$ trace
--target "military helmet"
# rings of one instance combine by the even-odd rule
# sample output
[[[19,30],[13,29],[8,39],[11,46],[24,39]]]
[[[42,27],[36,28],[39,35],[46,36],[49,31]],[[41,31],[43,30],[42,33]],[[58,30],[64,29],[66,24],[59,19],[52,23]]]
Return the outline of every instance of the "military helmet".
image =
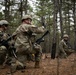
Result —
[[[64,34],[63,38],[67,38],[70,37],[66,34]]]
[[[8,21],[4,20],[1,20],[2,24],[9,24]]]
[[[0,21],[2,26],[5,25],[3,26],[8,26],[9,25],[8,21],[4,20],[2,20]]]
[[[32,19],[31,15],[24,15],[22,18],[22,20],[27,19],[31,19],[32,21]]]

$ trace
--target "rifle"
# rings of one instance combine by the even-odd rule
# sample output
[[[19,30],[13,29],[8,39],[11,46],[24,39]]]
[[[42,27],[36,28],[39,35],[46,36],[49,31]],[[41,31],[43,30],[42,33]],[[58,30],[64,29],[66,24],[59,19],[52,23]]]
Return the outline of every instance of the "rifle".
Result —
[[[9,41],[17,35],[12,35],[14,36],[10,36],[7,40],[3,40],[0,42],[0,46],[2,46],[2,45],[6,47],[8,50],[9,48],[9,46],[8,41]],[[15,51],[16,49],[14,47],[14,45],[11,49],[12,54],[16,60],[16,64],[18,64],[22,66],[23,68],[24,66],[18,59]],[[4,66],[7,61],[6,59],[4,63],[3,64]]]
[[[2,46],[2,45],[6,47],[7,48],[8,41],[9,41],[17,35],[12,35],[14,36],[10,36],[7,40],[4,40],[0,41],[0,46]]]
[[[43,38],[49,33],[48,29],[40,38],[35,41],[36,44],[39,44],[44,41]]]

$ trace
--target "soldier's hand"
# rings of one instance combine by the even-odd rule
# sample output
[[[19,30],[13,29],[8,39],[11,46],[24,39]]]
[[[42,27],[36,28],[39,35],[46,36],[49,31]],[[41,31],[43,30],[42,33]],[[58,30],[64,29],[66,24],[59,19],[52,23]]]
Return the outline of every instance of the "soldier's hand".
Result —
[[[35,51],[36,50],[40,50],[41,46],[39,44],[35,43],[34,46]]]

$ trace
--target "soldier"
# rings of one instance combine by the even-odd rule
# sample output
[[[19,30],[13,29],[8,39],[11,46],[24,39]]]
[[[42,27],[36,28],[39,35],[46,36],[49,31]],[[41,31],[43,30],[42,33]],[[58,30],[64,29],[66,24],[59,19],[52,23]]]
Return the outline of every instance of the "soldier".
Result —
[[[7,29],[9,23],[5,20],[1,20],[0,23],[0,43],[8,38],[8,34],[5,32]],[[0,65],[2,65],[5,60],[6,54],[6,49],[7,51],[6,45],[8,47],[6,44],[4,45],[0,45]]]
[[[40,62],[42,49],[40,45],[36,44],[33,45],[31,38],[32,38],[33,34],[34,33],[39,34],[44,32],[45,31],[44,27],[38,27],[34,25],[31,24],[32,20],[32,17],[29,15],[25,15],[24,17],[23,15],[22,22],[22,23],[16,30],[13,34],[14,35],[16,35],[15,40],[15,45],[18,59],[21,63],[23,63],[24,66],[26,66],[26,63],[25,62],[27,58],[26,57],[27,54],[31,54],[34,53],[35,55],[35,68],[39,68],[40,66],[39,67]]]
[[[69,37],[66,33],[63,37],[64,38],[60,41],[59,45],[59,49],[57,57],[58,56],[61,58],[65,58],[73,52],[75,51],[73,50],[72,49],[72,48],[69,42],[68,43]]]

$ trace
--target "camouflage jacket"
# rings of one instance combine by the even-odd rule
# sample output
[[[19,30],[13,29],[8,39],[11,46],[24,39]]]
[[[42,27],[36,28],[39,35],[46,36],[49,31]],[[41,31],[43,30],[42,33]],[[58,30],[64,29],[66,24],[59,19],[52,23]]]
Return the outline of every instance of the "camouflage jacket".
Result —
[[[59,56],[65,57],[69,54],[67,53],[72,53],[73,51],[71,47],[62,39],[59,44],[59,51],[58,52]]]
[[[8,34],[4,32],[0,31],[0,41],[5,40],[7,40],[8,36]]]
[[[16,35],[15,42],[15,47],[18,47],[22,45],[26,46],[30,46],[32,42],[31,41],[31,36],[32,38],[31,33],[34,33],[39,34],[44,32],[46,30],[42,27],[37,27],[34,25],[21,24],[16,30],[13,34],[14,35]]]

